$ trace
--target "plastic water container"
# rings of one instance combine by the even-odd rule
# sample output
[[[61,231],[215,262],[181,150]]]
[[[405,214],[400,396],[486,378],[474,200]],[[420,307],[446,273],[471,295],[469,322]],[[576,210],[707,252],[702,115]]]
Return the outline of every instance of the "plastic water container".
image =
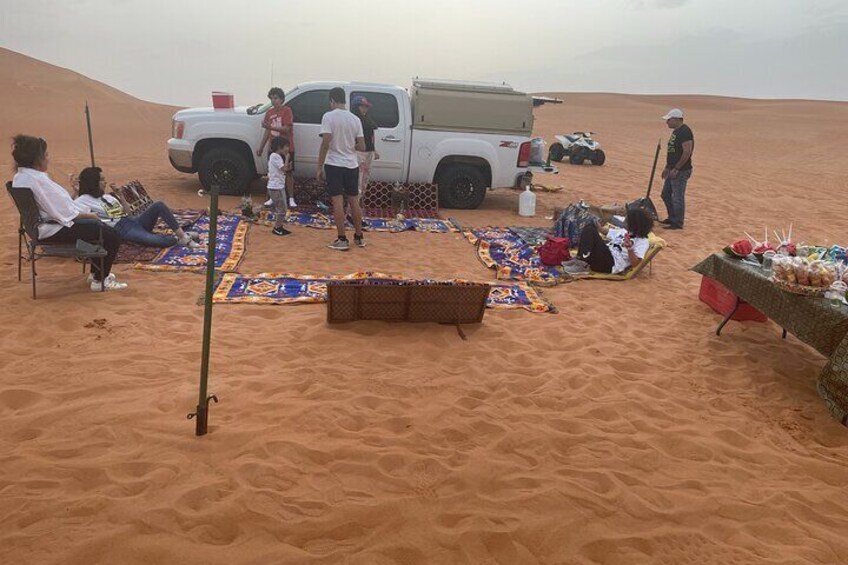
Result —
[[[230,93],[213,91],[212,94],[213,109],[234,109],[234,95]]]
[[[546,161],[545,147],[545,143],[544,139],[540,137],[531,139],[530,154],[529,162],[533,165],[544,165]]]
[[[536,195],[532,192],[529,183],[519,197],[519,216],[530,217],[535,216],[536,199]]]

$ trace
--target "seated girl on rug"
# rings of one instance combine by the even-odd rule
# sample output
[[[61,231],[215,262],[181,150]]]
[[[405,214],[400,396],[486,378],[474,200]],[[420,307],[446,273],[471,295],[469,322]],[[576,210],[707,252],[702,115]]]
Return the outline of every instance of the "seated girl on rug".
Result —
[[[104,259],[102,273],[99,261],[92,261],[90,287],[92,291],[99,292],[103,289],[108,290],[119,290],[127,287],[126,283],[118,282],[111,269],[121,243],[121,235],[114,229],[101,223],[96,216],[86,207],[78,204],[73,200],[65,189],[50,179],[47,173],[49,158],[47,150],[47,142],[42,138],[18,134],[14,137],[12,154],[17,170],[12,182],[13,187],[29,188],[32,192],[40,217],[38,228],[38,243],[53,244],[74,244],[79,240],[98,245],[102,233],[102,244],[107,253]]]
[[[136,216],[129,216],[125,214],[120,201],[113,196],[105,194],[106,179],[99,167],[88,167],[79,174],[79,195],[75,202],[86,207],[117,230],[124,240],[151,247],[168,247],[179,245],[195,248],[200,245],[191,238],[189,233],[184,232],[168,206],[160,201],[154,202],[143,212]],[[153,231],[160,217],[176,235],[159,234]]]
[[[653,219],[642,208],[631,208],[626,213],[625,228],[619,228],[614,226],[600,227],[595,221],[585,225],[580,235],[577,258],[585,261],[593,272],[619,274],[638,264],[645,256],[650,246],[648,235],[653,229]],[[606,232],[606,239],[601,235],[601,231]]]

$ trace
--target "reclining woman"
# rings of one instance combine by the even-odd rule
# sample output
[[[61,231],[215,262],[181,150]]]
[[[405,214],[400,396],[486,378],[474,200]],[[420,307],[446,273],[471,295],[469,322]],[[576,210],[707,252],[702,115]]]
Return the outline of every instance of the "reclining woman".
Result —
[[[578,250],[578,258],[588,263],[590,269],[595,272],[616,274],[621,273],[638,264],[645,256],[650,246],[648,236],[653,228],[653,220],[642,208],[631,208],[626,212],[625,229],[612,226],[606,227],[601,227],[596,223],[588,223],[583,229],[580,235]],[[601,235],[601,231],[606,231],[606,239]]]
[[[176,245],[198,247],[198,243],[192,240],[189,233],[183,231],[170,209],[161,201],[154,202],[143,212],[136,216],[127,216],[124,212],[121,202],[113,196],[105,194],[106,180],[100,167],[88,167],[79,174],[79,195],[75,202],[86,207],[102,219],[110,223],[121,235],[123,240],[151,247],[170,247]],[[160,217],[176,235],[159,234],[153,231]]]
[[[14,187],[28,188],[32,191],[41,219],[38,229],[39,242],[50,244],[74,244],[78,240],[98,245],[102,229],[103,246],[108,254],[104,257],[102,273],[98,261],[92,261],[90,289],[96,292],[101,291],[101,286],[107,290],[119,290],[127,287],[126,283],[118,282],[111,269],[121,242],[121,236],[116,230],[102,223],[88,208],[76,203],[65,189],[50,179],[47,173],[49,162],[46,140],[40,138],[18,134],[13,139],[12,156],[18,169],[12,183]]]

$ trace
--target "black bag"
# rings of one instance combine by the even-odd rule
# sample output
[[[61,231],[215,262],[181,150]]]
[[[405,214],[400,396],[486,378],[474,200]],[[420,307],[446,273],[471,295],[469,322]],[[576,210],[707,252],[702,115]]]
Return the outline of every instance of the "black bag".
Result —
[[[650,191],[646,197],[639,198],[625,205],[627,210],[636,209],[643,209],[654,221],[658,221],[659,219],[656,207],[650,198]]]

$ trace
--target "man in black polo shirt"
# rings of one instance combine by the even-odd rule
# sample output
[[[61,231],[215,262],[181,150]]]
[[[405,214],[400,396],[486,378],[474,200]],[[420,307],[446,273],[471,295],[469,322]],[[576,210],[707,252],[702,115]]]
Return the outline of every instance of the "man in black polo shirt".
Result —
[[[663,182],[662,199],[668,211],[668,218],[661,221],[665,229],[683,229],[685,210],[685,194],[687,183],[692,173],[692,156],[694,149],[694,138],[692,130],[684,122],[682,109],[672,109],[662,118],[673,131],[668,142],[666,166],[662,173]]]

